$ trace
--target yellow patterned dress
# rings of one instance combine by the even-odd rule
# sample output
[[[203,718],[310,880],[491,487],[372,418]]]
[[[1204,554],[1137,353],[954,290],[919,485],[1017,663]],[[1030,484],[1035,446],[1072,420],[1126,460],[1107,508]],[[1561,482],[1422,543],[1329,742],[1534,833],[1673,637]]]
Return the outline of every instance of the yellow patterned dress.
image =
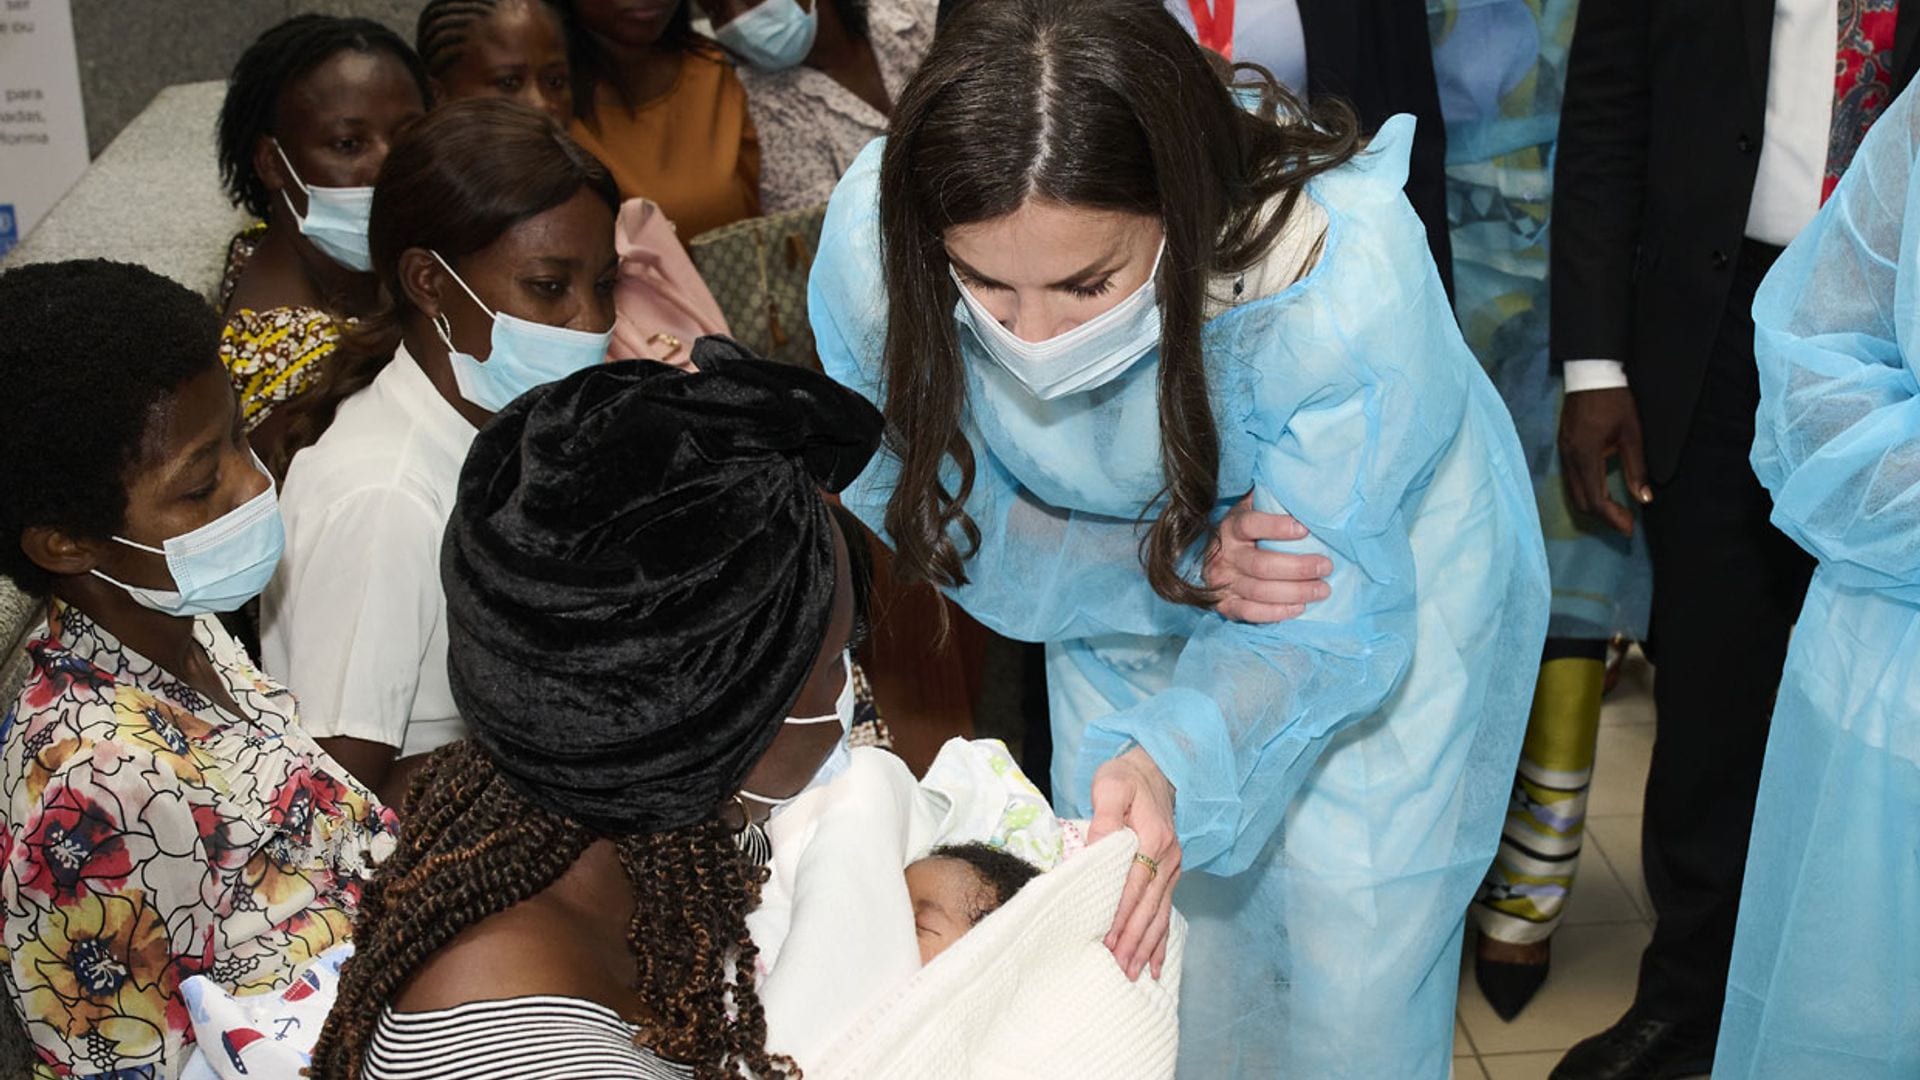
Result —
[[[229,311],[222,336],[221,357],[239,394],[245,430],[252,432],[278,407],[297,398],[316,385],[344,329],[353,323],[315,307],[287,306],[259,310],[244,307]],[[225,309],[244,266],[255,251],[268,226],[258,222],[235,236],[229,247],[227,265],[220,294],[220,306]]]

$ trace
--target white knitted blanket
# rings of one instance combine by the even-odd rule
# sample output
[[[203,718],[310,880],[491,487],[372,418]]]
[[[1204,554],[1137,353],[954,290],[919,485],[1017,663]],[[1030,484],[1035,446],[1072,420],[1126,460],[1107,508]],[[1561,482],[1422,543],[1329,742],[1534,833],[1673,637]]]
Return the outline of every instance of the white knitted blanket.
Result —
[[[991,807],[1007,793],[982,783],[969,794],[935,778],[956,773],[936,767],[927,786],[918,785],[900,761],[881,751],[858,751],[846,775],[788,807],[771,830],[776,860],[764,905],[749,922],[756,940],[773,958],[760,983],[772,1050],[793,1054],[811,1080],[951,1080],[1023,1077],[1171,1078],[1177,1045],[1177,995],[1186,924],[1176,913],[1164,977],[1129,982],[1104,944],[1137,843],[1130,831],[1111,836],[1043,873],[923,969],[902,868],[936,844],[995,839]]]

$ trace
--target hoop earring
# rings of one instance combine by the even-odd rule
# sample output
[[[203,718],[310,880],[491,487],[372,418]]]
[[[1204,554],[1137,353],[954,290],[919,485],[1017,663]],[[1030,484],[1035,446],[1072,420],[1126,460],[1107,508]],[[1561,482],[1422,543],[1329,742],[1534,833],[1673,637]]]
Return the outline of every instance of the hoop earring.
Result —
[[[734,833],[734,845],[754,866],[764,866],[772,859],[771,843],[763,825],[754,821],[743,797],[736,792],[732,797],[741,812],[745,825]]]

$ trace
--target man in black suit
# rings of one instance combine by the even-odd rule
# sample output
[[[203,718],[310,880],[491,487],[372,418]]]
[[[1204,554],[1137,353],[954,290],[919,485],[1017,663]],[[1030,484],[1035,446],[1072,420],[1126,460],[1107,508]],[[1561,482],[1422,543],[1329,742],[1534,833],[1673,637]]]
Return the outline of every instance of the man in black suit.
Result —
[[[1607,461],[1616,458],[1648,532],[1655,586],[1650,652],[1656,664],[1657,735],[1645,799],[1643,861],[1657,926],[1643,958],[1634,1006],[1615,1026],[1571,1049],[1551,1076],[1556,1080],[1681,1076],[1708,1071],[1718,1027],[1766,733],[1787,644],[1814,563],[1769,523],[1771,501],[1748,466],[1758,394],[1750,310],[1759,280],[1832,189],[1868,124],[1913,75],[1920,0],[1840,0],[1837,27],[1832,0],[1589,0],[1579,12],[1560,127],[1552,263],[1552,352],[1568,383],[1559,436],[1564,471],[1574,503],[1630,534],[1635,514],[1607,494]]]
[[[1217,49],[1230,41],[1233,60],[1257,62],[1270,69],[1288,89],[1314,103],[1335,96],[1352,104],[1363,131],[1371,133],[1398,112],[1414,114],[1417,124],[1406,192],[1427,230],[1430,248],[1449,295],[1452,290],[1452,261],[1446,208],[1445,137],[1423,0],[1239,0],[1228,9],[1217,0],[1162,0],[1167,9],[1201,40]],[[976,0],[939,0],[938,19],[943,23],[951,11]],[[1199,32],[1199,23],[1214,24],[1214,14],[1232,10],[1231,25],[1208,25],[1209,32]],[[1305,70],[1305,86],[1296,85],[1300,68]]]

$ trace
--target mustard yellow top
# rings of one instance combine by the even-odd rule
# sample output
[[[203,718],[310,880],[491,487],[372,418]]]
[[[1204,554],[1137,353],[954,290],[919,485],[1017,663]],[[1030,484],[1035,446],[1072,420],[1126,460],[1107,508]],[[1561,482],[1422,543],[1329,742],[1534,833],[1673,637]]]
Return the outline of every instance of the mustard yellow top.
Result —
[[[683,243],[703,232],[759,214],[759,145],[747,111],[746,93],[730,62],[704,46],[685,53],[676,82],[668,92],[631,110],[621,100],[617,90],[604,84],[597,90],[593,119],[573,122],[571,135],[609,167],[623,198],[643,197],[656,202],[675,225]]]

